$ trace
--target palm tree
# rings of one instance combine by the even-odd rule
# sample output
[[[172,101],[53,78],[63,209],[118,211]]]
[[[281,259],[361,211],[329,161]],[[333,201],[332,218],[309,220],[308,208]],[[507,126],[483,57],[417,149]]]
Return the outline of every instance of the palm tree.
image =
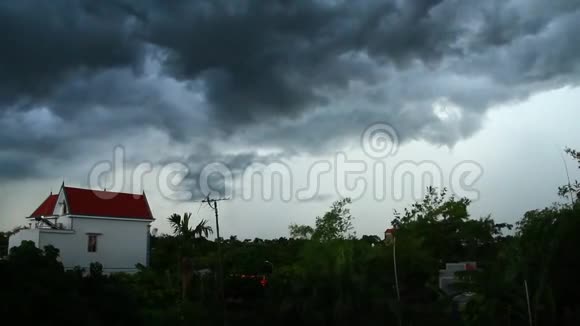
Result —
[[[182,218],[181,215],[174,213],[168,219],[169,223],[173,230],[174,234],[178,237],[183,238],[187,238],[190,232],[189,221],[191,217],[191,213],[184,213]]]
[[[207,225],[208,221],[204,219],[203,218],[193,230],[193,233],[194,237],[201,238],[206,238],[211,234],[213,234],[213,230],[211,226]]]
[[[207,220],[202,219],[195,228],[190,227],[189,223],[191,218],[192,213],[184,213],[183,216],[173,213],[168,219],[174,233],[178,239],[180,247],[179,252],[179,267],[181,276],[182,292],[182,300],[185,300],[187,296],[187,292],[193,273],[193,264],[191,256],[195,238],[205,238],[213,233],[213,229],[208,224]]]
[[[168,219],[169,223],[173,230],[175,235],[183,239],[187,239],[191,240],[197,238],[207,238],[211,234],[213,234],[213,230],[212,227],[208,225],[208,221],[204,219],[201,220],[195,228],[191,228],[189,225],[192,213],[184,213],[183,216],[173,213]]]

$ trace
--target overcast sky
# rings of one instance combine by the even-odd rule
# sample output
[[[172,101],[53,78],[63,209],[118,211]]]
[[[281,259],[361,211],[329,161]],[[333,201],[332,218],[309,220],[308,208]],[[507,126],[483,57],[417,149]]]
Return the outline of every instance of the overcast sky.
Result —
[[[231,195],[232,200],[220,203],[222,232],[245,238],[286,236],[288,223],[310,223],[334,200],[351,193],[340,189],[337,156],[367,165],[361,179],[370,186],[356,197],[352,207],[357,234],[380,234],[389,224],[393,208],[402,208],[417,197],[398,188],[397,169],[402,164],[428,162],[443,176],[436,186],[450,186],[455,194],[473,196],[472,217],[490,214],[500,221],[514,222],[528,209],[540,208],[557,200],[557,186],[567,182],[561,154],[563,146],[580,148],[580,87],[580,2],[576,0],[430,1],[363,0],[359,1],[191,1],[131,0],[93,1],[73,0],[35,1],[22,0],[0,2],[0,229],[9,229],[21,223],[51,191],[57,192],[63,180],[69,186],[100,187],[147,193],[159,230],[169,231],[164,220],[172,212],[192,211],[199,218],[212,218],[211,211],[197,202],[205,193],[198,183],[206,165],[218,162],[232,172],[233,186],[214,174],[208,180],[216,195]],[[254,163],[281,164],[290,170],[293,190],[289,200],[274,190],[272,201],[247,193],[254,184],[239,182],[249,165]],[[365,151],[365,129],[376,126],[388,126],[387,140],[396,146],[380,158]],[[311,182],[308,169],[330,165],[330,171],[321,176],[317,193],[306,201],[293,193]],[[122,151],[123,166],[110,175],[94,172],[117,160]],[[387,195],[377,199],[372,186],[375,179],[386,180]],[[130,176],[149,163],[152,169],[141,182]],[[568,160],[571,176],[578,179],[577,165]],[[378,164],[386,168],[384,176],[372,170]],[[421,175],[411,164],[410,174]],[[123,182],[113,182],[120,174]],[[98,184],[90,180],[97,174]]]

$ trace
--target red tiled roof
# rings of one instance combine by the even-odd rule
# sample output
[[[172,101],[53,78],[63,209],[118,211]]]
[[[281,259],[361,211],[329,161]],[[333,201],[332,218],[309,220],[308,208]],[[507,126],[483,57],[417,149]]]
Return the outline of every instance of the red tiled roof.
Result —
[[[111,192],[67,187],[63,187],[68,205],[69,210],[69,214],[78,215],[126,218],[146,219],[153,220],[146,196],[143,194],[135,194]]]
[[[52,195],[54,194],[50,194],[41,204],[30,216],[30,217],[34,217],[47,216],[53,215],[54,209],[58,198],[58,194]]]

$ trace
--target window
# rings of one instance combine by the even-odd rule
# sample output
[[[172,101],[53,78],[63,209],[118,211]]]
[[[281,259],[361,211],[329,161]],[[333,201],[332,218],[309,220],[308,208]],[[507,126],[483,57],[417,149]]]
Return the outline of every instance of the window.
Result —
[[[96,252],[97,250],[97,234],[89,234],[88,237],[88,252]]]
[[[67,208],[66,203],[63,199],[63,201],[59,202],[59,204],[61,207],[61,215],[67,215]]]

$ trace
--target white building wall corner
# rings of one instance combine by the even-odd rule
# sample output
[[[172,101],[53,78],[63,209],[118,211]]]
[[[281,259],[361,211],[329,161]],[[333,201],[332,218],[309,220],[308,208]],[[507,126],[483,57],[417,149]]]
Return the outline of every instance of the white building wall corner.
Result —
[[[39,237],[40,229],[23,229],[13,234],[9,238],[8,253],[11,248],[20,246],[23,241],[32,241],[37,247],[42,248],[39,245]]]

